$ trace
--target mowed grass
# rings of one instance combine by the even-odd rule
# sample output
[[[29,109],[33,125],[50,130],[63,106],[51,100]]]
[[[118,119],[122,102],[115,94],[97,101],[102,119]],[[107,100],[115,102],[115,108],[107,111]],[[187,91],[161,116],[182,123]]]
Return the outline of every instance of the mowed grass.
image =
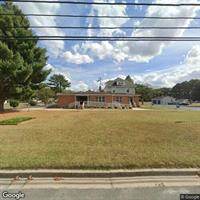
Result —
[[[200,112],[196,111],[180,111],[166,110],[162,111],[150,110],[146,111],[118,110],[85,110],[81,111],[73,110],[65,110],[61,111],[37,111],[10,113],[0,115],[0,121],[14,117],[25,116],[36,118],[16,126],[0,126],[0,169],[36,169],[40,168],[67,169],[115,169],[124,168],[128,169],[139,168],[158,168],[163,167],[172,168],[176,167],[180,168],[187,167],[200,167]]]
[[[196,107],[200,107],[200,103],[194,103],[189,106]]]
[[[0,125],[18,125],[19,123],[33,119],[32,117],[16,117],[14,118],[13,118],[5,120],[0,121]]]

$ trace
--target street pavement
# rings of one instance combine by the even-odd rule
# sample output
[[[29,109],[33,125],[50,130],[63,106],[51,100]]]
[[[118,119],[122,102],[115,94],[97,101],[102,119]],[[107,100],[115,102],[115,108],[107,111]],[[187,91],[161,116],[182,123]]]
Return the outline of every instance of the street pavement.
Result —
[[[126,188],[104,189],[67,189],[63,188],[57,189],[31,189],[21,190],[25,195],[24,199],[31,200],[180,200],[180,194],[187,194],[185,193],[194,194],[200,194],[200,187],[195,186],[193,187],[174,187],[160,188],[156,187],[146,188]],[[9,190],[9,192],[18,192],[18,190]],[[5,198],[0,197],[3,199]]]
[[[8,192],[6,194],[20,193],[25,194],[25,198],[21,198],[21,200],[25,199],[26,200],[180,200],[180,194],[200,194],[200,178],[197,176],[177,176],[179,177],[171,176],[166,177],[162,176],[163,177],[152,177],[106,178],[61,178],[57,177],[51,178],[40,178],[27,180],[25,179],[0,179],[0,199],[14,200],[18,198],[3,198],[3,192]]]

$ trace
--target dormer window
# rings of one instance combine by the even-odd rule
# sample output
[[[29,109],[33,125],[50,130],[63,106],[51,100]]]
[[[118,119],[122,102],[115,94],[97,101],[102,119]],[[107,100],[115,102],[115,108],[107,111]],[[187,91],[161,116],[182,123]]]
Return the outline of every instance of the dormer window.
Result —
[[[123,86],[124,84],[124,82],[122,82],[119,81],[115,83],[117,84],[115,85],[119,86]]]

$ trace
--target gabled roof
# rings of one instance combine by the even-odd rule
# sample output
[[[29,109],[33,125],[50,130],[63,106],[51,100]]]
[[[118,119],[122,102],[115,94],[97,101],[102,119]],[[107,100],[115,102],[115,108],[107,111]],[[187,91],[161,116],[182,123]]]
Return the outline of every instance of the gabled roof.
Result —
[[[134,83],[131,77],[128,75],[125,79],[119,78],[114,79],[116,80],[111,80],[106,82],[106,87],[109,87],[116,86],[117,81],[118,82],[122,82],[123,83],[125,87],[134,87]]]
[[[156,97],[151,100],[160,100],[166,98],[176,99],[170,96],[158,96],[160,97]]]

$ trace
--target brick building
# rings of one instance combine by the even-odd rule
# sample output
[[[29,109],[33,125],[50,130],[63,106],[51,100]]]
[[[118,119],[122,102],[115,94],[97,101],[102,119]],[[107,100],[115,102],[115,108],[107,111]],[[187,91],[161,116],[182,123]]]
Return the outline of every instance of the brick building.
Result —
[[[135,88],[134,83],[130,76],[128,76],[124,79],[118,78],[114,80],[106,82],[105,87],[104,89],[98,92],[89,91],[87,92],[81,92],[65,94],[58,94],[58,102],[57,102],[59,107],[72,108],[78,108],[84,105],[84,107],[91,108],[126,108],[139,107],[139,95],[135,95]]]
[[[126,108],[139,107],[139,97],[138,95],[124,94],[116,94],[101,92],[87,92],[83,93],[79,93],[63,94],[58,94],[58,100],[57,104],[61,107],[66,108],[79,108],[83,103],[84,101],[84,107],[91,108]]]

